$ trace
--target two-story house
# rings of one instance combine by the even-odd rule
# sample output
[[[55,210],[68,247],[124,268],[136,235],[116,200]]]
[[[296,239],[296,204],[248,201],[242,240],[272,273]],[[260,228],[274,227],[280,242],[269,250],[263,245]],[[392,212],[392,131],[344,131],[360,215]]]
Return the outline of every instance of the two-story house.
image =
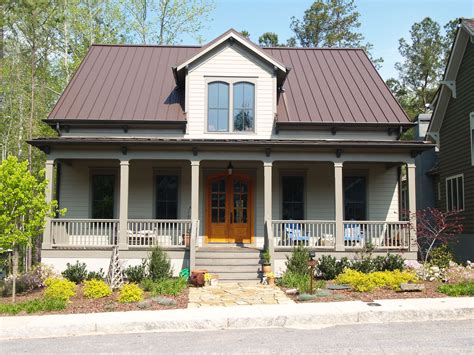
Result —
[[[118,245],[121,258],[128,264],[137,264],[154,244],[161,245],[168,252],[176,273],[184,267],[205,268],[220,275],[221,279],[256,279],[261,249],[269,248],[275,271],[284,268],[285,255],[297,244],[306,245],[320,253],[349,256],[370,242],[378,253],[403,252],[406,258],[417,259],[415,221],[402,221],[399,204],[401,166],[407,166],[410,210],[416,210],[414,156],[433,145],[422,142],[400,141],[400,133],[413,126],[362,49],[282,48],[260,48],[232,29],[204,46],[93,45],[45,122],[57,131],[58,137],[33,139],[30,143],[47,153],[46,172],[49,183],[48,199],[56,198],[61,208],[68,208],[65,216],[48,221],[42,248],[42,261],[63,270],[66,263],[77,259],[86,262],[90,269],[107,267],[112,246]]]
[[[439,147],[438,160],[435,171],[437,175],[437,181],[435,194],[437,207],[446,211],[458,211],[463,220],[464,232],[452,246],[456,253],[458,258],[462,260],[474,260],[474,19],[460,19],[459,25],[451,53],[438,94],[433,114],[427,135]]]

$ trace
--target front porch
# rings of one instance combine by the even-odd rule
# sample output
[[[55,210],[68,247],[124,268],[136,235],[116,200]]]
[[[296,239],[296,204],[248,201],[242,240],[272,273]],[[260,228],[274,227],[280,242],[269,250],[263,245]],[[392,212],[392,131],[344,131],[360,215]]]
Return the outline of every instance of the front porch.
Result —
[[[177,273],[183,267],[196,267],[196,251],[203,247],[224,246],[246,246],[260,250],[268,248],[274,260],[273,267],[277,270],[283,267],[285,256],[296,245],[304,245],[321,253],[335,255],[339,257],[353,254],[368,244],[372,245],[376,253],[401,252],[407,258],[416,258],[416,237],[413,231],[414,221],[402,221],[400,183],[401,167],[405,164],[409,183],[408,202],[411,211],[415,209],[414,186],[415,167],[411,156],[398,153],[345,154],[344,161],[328,153],[274,153],[261,160],[255,159],[255,153],[217,152],[210,154],[200,153],[185,159],[177,152],[162,152],[160,160],[151,151],[125,155],[95,154],[68,155],[66,151],[59,152],[45,163],[49,183],[48,198],[58,198],[60,207],[68,210],[65,216],[48,220],[43,239],[43,257],[47,263],[63,265],[67,256],[74,255],[95,258],[105,255],[114,245],[118,245],[122,255],[131,264],[137,264],[155,244],[169,251]],[[220,178],[229,181],[225,189],[235,189],[223,197],[212,185]],[[109,183],[99,183],[99,196],[94,183],[96,176],[108,176]],[[235,192],[237,180],[229,177],[245,177],[246,187],[239,185],[239,193]],[[224,237],[224,242],[216,237]]]

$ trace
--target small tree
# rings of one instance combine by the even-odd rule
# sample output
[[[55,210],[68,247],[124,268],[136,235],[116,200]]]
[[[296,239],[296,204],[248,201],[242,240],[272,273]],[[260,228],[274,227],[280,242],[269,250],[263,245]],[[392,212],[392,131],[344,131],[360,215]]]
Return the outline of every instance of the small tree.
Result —
[[[417,241],[421,258],[425,264],[427,262],[434,247],[438,244],[446,244],[451,241],[453,241],[456,235],[460,234],[463,230],[462,219],[457,211],[444,212],[438,209],[429,207],[427,208],[416,212],[417,226]]]
[[[4,252],[11,249],[13,253],[13,268],[12,301],[15,302],[16,292],[16,281],[18,270],[18,262],[19,248],[32,245],[36,237],[40,235],[44,229],[46,217],[52,217],[57,207],[57,201],[47,203],[45,199],[45,190],[47,185],[47,181],[43,179],[44,175],[44,171],[40,171],[40,176],[38,179],[29,172],[27,161],[19,162],[16,157],[10,156],[0,164],[0,252]]]

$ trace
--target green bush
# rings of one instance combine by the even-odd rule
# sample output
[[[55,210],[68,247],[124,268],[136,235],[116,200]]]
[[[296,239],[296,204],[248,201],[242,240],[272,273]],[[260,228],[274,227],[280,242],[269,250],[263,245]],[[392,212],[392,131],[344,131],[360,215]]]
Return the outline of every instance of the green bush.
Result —
[[[82,283],[87,277],[86,263],[80,263],[77,259],[76,264],[73,264],[67,263],[66,268],[67,269],[62,272],[62,276],[76,284]]]
[[[309,251],[306,247],[302,246],[296,246],[293,250],[290,256],[286,256],[287,260],[286,262],[287,272],[295,274],[305,275],[309,275],[310,271],[308,267],[307,263],[310,257]]]
[[[147,275],[147,261],[144,259],[140,265],[132,266],[128,266],[124,271],[125,276],[126,276],[128,281],[134,283],[140,283],[144,280]]]
[[[102,280],[92,279],[93,280],[88,280],[84,281],[84,284],[83,293],[86,298],[95,299],[106,297],[112,294],[112,291],[108,285]]]
[[[299,274],[293,272],[287,271],[279,281],[278,281],[280,285],[289,288],[296,288],[301,293],[310,293],[311,291],[310,278],[309,274],[305,275]],[[313,280],[313,291],[317,289],[325,287],[325,282],[321,280]]]
[[[165,251],[161,247],[157,246],[152,250],[149,260],[149,264],[148,271],[149,277],[154,281],[170,278],[172,275],[171,263]]]
[[[105,276],[104,272],[102,268],[100,268],[99,271],[92,271],[88,272],[86,279],[87,280],[105,280]]]
[[[348,259],[344,257],[337,261],[336,258],[329,255],[324,255],[318,260],[317,271],[319,276],[325,280],[331,280],[337,277],[341,273],[343,272],[346,267],[350,267],[350,263]]]
[[[454,284],[448,284],[442,285],[438,287],[438,291],[449,296],[474,296],[474,282],[462,282],[464,283]]]
[[[129,284],[126,284],[120,289],[119,293],[118,302],[121,303],[134,303],[143,300],[144,293],[142,289],[136,284],[132,283],[127,283]]]
[[[59,299],[48,299],[38,299],[15,303],[0,303],[0,314],[7,314],[14,315],[24,311],[29,314],[34,313],[45,311],[53,311],[62,310],[66,308],[66,301]]]
[[[46,279],[55,275],[54,271],[50,267],[40,263],[36,265],[29,271],[21,274],[17,276],[16,285],[16,293],[22,293],[27,292],[32,290],[44,287],[44,283]],[[1,290],[1,293],[3,297],[11,296],[13,280],[12,276],[10,276],[5,279],[4,284]]]
[[[44,294],[45,299],[56,299],[61,300],[66,302],[75,295],[76,289],[77,287],[75,283],[66,279],[54,278],[48,278],[45,282],[46,288]]]
[[[385,257],[380,256],[377,258],[383,258],[383,260],[382,267],[377,270],[379,271],[391,271],[398,270],[403,271],[405,268],[405,259],[400,255],[396,254],[392,254],[388,253]]]
[[[413,282],[417,281],[416,275],[410,272],[402,271],[399,270],[367,273],[363,273],[352,269],[347,269],[335,279],[335,282],[339,284],[350,284],[354,290],[360,292],[368,292],[381,287],[388,287],[395,290],[400,289],[400,283]]]
[[[271,257],[270,252],[268,249],[264,249],[266,250],[262,253],[262,257],[264,264],[265,265],[270,265],[271,261]]]
[[[447,245],[440,245],[432,250],[430,254],[429,262],[431,265],[435,265],[439,267],[440,268],[448,268],[449,266],[450,261],[454,261],[454,257],[451,251]]]
[[[176,296],[180,294],[187,286],[187,280],[181,277],[176,278],[164,279],[154,283],[151,289],[153,296],[161,295]]]
[[[145,278],[141,281],[140,286],[143,290],[147,292],[151,292],[153,288],[155,283],[152,279],[149,278]]]

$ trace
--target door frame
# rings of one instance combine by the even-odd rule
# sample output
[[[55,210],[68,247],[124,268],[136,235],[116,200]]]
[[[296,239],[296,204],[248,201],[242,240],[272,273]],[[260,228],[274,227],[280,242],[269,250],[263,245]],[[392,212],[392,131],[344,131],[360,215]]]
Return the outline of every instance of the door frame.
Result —
[[[218,173],[214,173],[207,176],[204,190],[205,192],[204,204],[205,214],[205,228],[204,245],[209,244],[209,239],[211,220],[211,209],[210,186],[210,181],[217,178],[222,177],[226,177],[226,185],[228,180],[229,174],[226,172],[222,172]],[[248,215],[248,219],[250,226],[250,244],[253,245],[255,240],[254,225],[254,217],[255,213],[254,202],[254,179],[252,175],[238,172],[233,172],[231,176],[235,176],[247,179],[249,183],[249,193],[248,195],[249,199],[248,206],[250,207]],[[233,245],[233,242],[227,242],[223,244]],[[226,219],[227,217],[229,211],[226,211]]]

